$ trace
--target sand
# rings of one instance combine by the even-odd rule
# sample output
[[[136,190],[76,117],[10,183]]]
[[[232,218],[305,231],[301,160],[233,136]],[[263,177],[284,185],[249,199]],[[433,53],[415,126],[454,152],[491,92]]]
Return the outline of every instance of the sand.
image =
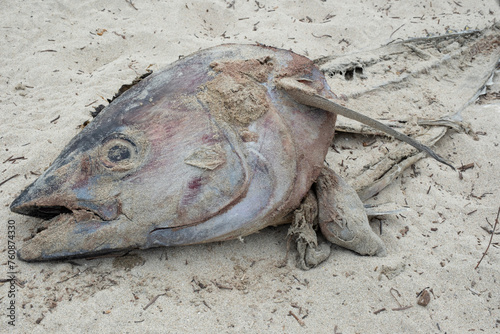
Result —
[[[224,43],[261,43],[291,50],[314,59],[375,49],[391,41],[444,33],[448,30],[483,29],[494,24],[500,13],[497,0],[423,1],[370,0],[353,2],[317,1],[172,1],[158,2],[114,0],[81,2],[17,1],[1,6],[0,95],[2,118],[0,125],[0,182],[9,180],[0,185],[0,312],[1,332],[195,333],[253,333],[267,331],[275,333],[459,333],[472,332],[495,333],[500,332],[500,257],[497,234],[478,268],[474,269],[489,244],[492,229],[500,204],[500,121],[499,84],[491,86],[487,96],[463,111],[463,117],[479,135],[476,141],[471,135],[450,131],[434,148],[457,165],[475,164],[460,174],[428,158],[417,162],[377,196],[377,201],[409,206],[408,212],[372,221],[374,230],[383,227],[381,237],[387,246],[387,257],[363,257],[335,246],[331,257],[317,268],[305,272],[295,267],[296,252],[292,247],[285,266],[287,226],[269,228],[240,240],[203,245],[135,251],[124,257],[54,263],[9,262],[8,226],[15,226],[15,247],[19,248],[40,220],[11,213],[9,207],[12,200],[44,170],[90,117],[92,109],[112,97],[119,87],[150,69],[155,70],[200,49]],[[417,305],[417,295],[426,288],[431,299],[427,306]],[[17,272],[14,286],[5,281],[11,271]],[[15,320],[9,318],[11,302],[15,309]],[[337,140],[350,141],[349,135],[340,135]],[[331,168],[340,168],[338,159]],[[433,89],[431,81],[423,89]]]

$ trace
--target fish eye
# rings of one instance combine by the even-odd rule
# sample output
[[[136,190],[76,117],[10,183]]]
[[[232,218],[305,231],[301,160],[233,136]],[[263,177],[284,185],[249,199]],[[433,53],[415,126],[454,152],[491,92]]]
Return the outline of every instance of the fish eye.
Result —
[[[130,150],[127,146],[120,143],[114,143],[114,146],[113,146],[108,150],[107,157],[111,162],[117,163],[130,158],[131,154]]]
[[[109,135],[106,139],[104,139],[99,151],[99,157],[102,163],[105,167],[115,171],[126,171],[135,167],[139,161],[139,149],[132,139],[121,133]]]

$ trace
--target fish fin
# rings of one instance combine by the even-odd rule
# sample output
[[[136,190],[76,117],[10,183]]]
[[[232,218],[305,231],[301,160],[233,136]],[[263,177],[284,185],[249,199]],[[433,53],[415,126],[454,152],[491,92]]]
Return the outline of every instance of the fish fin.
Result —
[[[375,234],[371,228],[363,204],[353,188],[351,187],[341,178],[330,169],[325,166],[317,180],[316,189],[318,201],[318,222],[323,235],[331,242],[338,245],[352,250],[362,255],[369,255],[386,256],[386,249],[385,245],[378,235]]]
[[[329,258],[330,252],[330,243],[319,243],[317,237],[316,231],[317,227],[318,203],[314,191],[310,190],[303,200],[299,208],[296,209],[294,213],[294,218],[288,232],[288,236],[292,237],[296,242],[297,250],[299,254],[297,263],[298,267],[304,270],[308,270],[317,266]]]
[[[316,90],[300,80],[292,78],[282,78],[276,82],[278,87],[286,91],[296,102],[313,107],[328,111],[354,120],[367,125],[383,132],[418,149],[420,151],[424,151],[434,159],[450,167],[455,170],[454,166],[448,161],[437,154],[430,148],[408,136],[391,128],[384,124],[376,120],[339,104],[332,99],[319,95]]]

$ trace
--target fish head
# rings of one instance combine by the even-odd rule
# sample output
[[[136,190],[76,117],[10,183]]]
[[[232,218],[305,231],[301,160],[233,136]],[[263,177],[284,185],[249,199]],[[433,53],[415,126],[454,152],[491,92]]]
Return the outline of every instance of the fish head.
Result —
[[[28,260],[46,260],[64,257],[76,257],[80,254],[91,255],[94,247],[97,255],[107,249],[116,249],[141,243],[140,233],[128,236],[125,240],[113,239],[100,240],[106,244],[96,248],[80,239],[94,238],[93,244],[97,245],[99,235],[112,221],[115,229],[129,221],[135,212],[146,210],[144,201],[130,201],[146,190],[148,183],[137,182],[138,175],[149,159],[151,145],[146,133],[140,129],[129,126],[123,122],[110,122],[105,115],[100,120],[96,119],[71,141],[47,170],[32,184],[23,191],[12,203],[10,208],[13,212],[48,219],[39,229],[34,237],[26,243],[19,253],[20,258]],[[124,195],[130,200],[124,200]]]
[[[148,235],[158,229],[177,229],[198,224],[216,215],[225,207],[233,205],[245,192],[248,185],[248,169],[234,139],[230,142],[196,98],[197,86],[189,83],[207,80],[198,72],[191,69],[190,73],[176,80],[169,79],[170,85],[154,85],[162,78],[157,78],[152,82],[140,83],[111,103],[70,142],[46,171],[14,200],[10,208],[12,212],[44,218],[33,237],[26,241],[18,252],[20,258],[27,261],[53,260],[93,256],[137,248],[148,248]]]
[[[324,77],[311,61],[287,51],[256,45],[224,45],[193,54],[148,77],[115,99],[66,146],[50,167],[11,204],[12,212],[44,218],[33,237],[26,241],[18,252],[20,258],[27,261],[51,260],[93,256],[123,250],[218,241],[252,233],[285,217],[296,208],[318,175],[334,133],[335,115],[297,103],[275,85],[275,79],[292,77],[316,91],[332,95]]]

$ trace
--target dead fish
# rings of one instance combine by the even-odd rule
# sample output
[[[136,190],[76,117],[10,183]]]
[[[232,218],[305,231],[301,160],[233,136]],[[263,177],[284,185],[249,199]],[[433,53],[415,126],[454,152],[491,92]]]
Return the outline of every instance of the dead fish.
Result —
[[[384,125],[339,105],[324,76],[310,60],[293,52],[260,45],[223,45],[195,53],[146,78],[113,101],[66,146],[47,171],[21,193],[9,207],[13,212],[44,218],[38,231],[18,252],[19,258],[28,261],[51,260],[93,256],[121,250],[194,244],[226,240],[248,235],[265,227],[293,220],[301,255],[308,258],[306,267],[312,266],[314,252],[319,250],[312,225],[317,216],[321,230],[328,240],[362,254],[385,255],[385,245],[370,228],[363,205],[354,191],[323,163],[333,138],[336,114],[346,115],[383,130],[427,152],[440,161],[447,163],[428,148]]]

